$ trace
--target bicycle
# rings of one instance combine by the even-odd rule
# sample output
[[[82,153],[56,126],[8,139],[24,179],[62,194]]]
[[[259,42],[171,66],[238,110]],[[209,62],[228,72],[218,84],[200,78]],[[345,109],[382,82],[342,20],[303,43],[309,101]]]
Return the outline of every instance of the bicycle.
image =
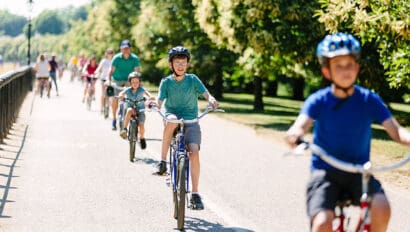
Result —
[[[114,91],[112,86],[105,86],[104,88],[105,92],[103,100],[103,113],[104,119],[107,119],[109,117],[110,105],[110,96],[111,98],[114,94]]]
[[[158,112],[165,121],[178,124],[178,127],[172,139],[169,150],[170,155],[169,156],[170,169],[174,208],[174,217],[177,221],[177,228],[182,231],[184,227],[185,217],[185,203],[188,203],[189,195],[190,192],[189,179],[190,168],[188,151],[184,139],[184,124],[196,123],[207,114],[210,112],[225,112],[221,109],[213,109],[212,107],[208,107],[196,118],[191,120],[177,119],[170,119],[162,112],[156,108],[151,110]]]
[[[95,98],[95,86],[96,80],[99,78],[92,74],[86,76],[87,82],[86,84],[89,84],[86,101],[86,105],[88,110],[91,110],[91,104],[92,102]]]
[[[46,78],[39,78],[36,80],[40,83],[38,85],[39,89],[39,91],[38,89],[41,98],[42,98],[44,89],[48,87],[48,77]],[[48,95],[47,95],[48,97],[50,96]]]
[[[355,232],[370,232],[371,230],[370,226],[371,224],[370,210],[372,197],[368,193],[368,183],[373,173],[392,170],[400,167],[410,161],[410,155],[397,162],[387,166],[372,166],[371,162],[369,161],[362,165],[358,164],[352,164],[338,159],[332,156],[319,146],[309,142],[299,139],[297,142],[298,146],[291,152],[286,154],[300,155],[305,150],[309,149],[313,153],[332,166],[343,171],[353,173],[358,173],[362,175],[362,193],[359,206],[360,216],[356,226],[349,223],[352,221],[353,216],[348,213],[346,209],[352,204],[351,200],[346,196],[341,200],[336,203],[335,212],[335,217],[333,221],[333,232],[344,232],[349,231],[348,229],[353,227]]]
[[[128,128],[128,139],[130,148],[129,150],[130,162],[134,162],[135,156],[135,151],[136,143],[138,139],[138,129],[139,119],[138,119],[140,111],[137,109],[139,104],[142,102],[145,102],[146,99],[144,98],[136,100],[128,98],[124,98],[123,102],[126,103],[130,104],[132,109],[132,112]]]

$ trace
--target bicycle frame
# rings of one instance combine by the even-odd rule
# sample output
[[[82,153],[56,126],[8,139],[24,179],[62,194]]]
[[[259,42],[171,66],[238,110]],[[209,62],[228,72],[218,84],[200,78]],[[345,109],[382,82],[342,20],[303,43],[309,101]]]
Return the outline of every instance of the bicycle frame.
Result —
[[[128,137],[130,148],[129,154],[130,156],[130,161],[133,162],[135,157],[135,151],[136,143],[138,139],[138,125],[139,121],[138,117],[139,111],[137,110],[139,102],[143,102],[147,99],[144,98],[136,100],[130,99],[125,97],[123,103],[127,103],[131,104],[132,113],[131,114],[130,121],[128,127]],[[122,121],[125,118],[127,109],[123,109]],[[122,103],[121,105],[121,110],[119,111],[122,111],[123,105]]]
[[[289,152],[292,154],[301,154],[303,150],[310,149],[313,153],[332,166],[338,169],[346,172],[362,174],[362,193],[360,201],[360,217],[357,225],[354,231],[359,232],[371,232],[371,219],[370,215],[371,201],[372,199],[368,192],[369,188],[368,184],[371,177],[375,172],[379,172],[392,170],[402,166],[410,161],[410,155],[397,162],[387,166],[372,166],[370,160],[363,165],[357,164],[353,164],[343,161],[337,159],[333,156],[327,153],[324,149],[319,146],[309,142],[299,139],[297,143],[299,144],[294,150],[294,152]],[[344,232],[346,228],[344,228],[344,224],[345,216],[339,216],[340,222],[339,226],[333,231],[338,232]],[[339,207],[343,210],[344,206],[340,204],[336,206]]]
[[[185,214],[185,199],[188,204],[188,195],[185,193],[190,193],[189,179],[190,169],[188,150],[185,143],[184,138],[184,130],[185,124],[193,123],[197,123],[204,116],[211,111],[224,112],[224,110],[218,109],[213,109],[209,106],[205,111],[200,114],[197,118],[191,120],[177,119],[170,119],[165,116],[158,108],[154,109],[154,111],[158,112],[163,119],[168,122],[175,123],[179,125],[177,132],[173,138],[170,145],[170,169],[172,186],[174,205],[174,218],[177,219],[177,223],[178,229],[182,230],[184,226]],[[180,174],[184,176],[184,185],[181,186],[180,178]],[[183,172],[178,173],[182,165],[184,169]],[[180,201],[177,200],[180,195],[184,197],[180,197]],[[181,198],[185,198],[182,203]],[[182,186],[183,191],[180,190]],[[182,159],[183,161],[181,166]]]

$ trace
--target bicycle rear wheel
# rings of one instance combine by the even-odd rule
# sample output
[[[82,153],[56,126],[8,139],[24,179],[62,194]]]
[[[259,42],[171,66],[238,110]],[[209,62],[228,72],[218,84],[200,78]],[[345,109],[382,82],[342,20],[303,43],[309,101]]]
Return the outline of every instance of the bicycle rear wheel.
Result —
[[[135,121],[132,120],[130,123],[129,128],[128,139],[130,144],[130,148],[129,153],[130,162],[133,162],[135,158],[135,150],[137,138],[138,128],[135,122]]]
[[[180,157],[178,162],[178,166],[177,191],[178,212],[177,213],[177,226],[179,230],[182,230],[184,227],[185,212],[185,208],[186,182],[186,165],[185,161],[186,161],[185,157]]]
[[[104,117],[106,120],[109,116],[109,99],[106,95],[104,98],[103,111]]]

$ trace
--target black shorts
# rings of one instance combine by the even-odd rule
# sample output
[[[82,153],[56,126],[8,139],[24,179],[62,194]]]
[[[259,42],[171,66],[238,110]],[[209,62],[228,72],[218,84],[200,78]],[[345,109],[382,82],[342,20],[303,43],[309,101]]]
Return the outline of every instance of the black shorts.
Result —
[[[362,175],[350,173],[338,170],[312,170],[310,178],[307,188],[307,215],[311,218],[321,211],[326,210],[334,210],[337,201],[348,196],[353,205],[359,205],[362,192]],[[369,186],[368,191],[371,196],[376,193],[380,193],[384,194],[384,191],[379,181],[372,176],[369,181]]]

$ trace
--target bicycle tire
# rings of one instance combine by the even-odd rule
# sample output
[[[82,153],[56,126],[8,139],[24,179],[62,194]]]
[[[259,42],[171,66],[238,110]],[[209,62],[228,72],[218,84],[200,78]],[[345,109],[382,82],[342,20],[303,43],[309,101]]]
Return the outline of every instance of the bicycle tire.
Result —
[[[178,166],[177,193],[178,209],[177,228],[181,231],[184,227],[185,213],[185,205],[186,185],[186,168],[185,157],[179,157]]]
[[[169,157],[171,181],[172,185],[171,188],[173,196],[174,210],[174,219],[177,219],[178,217],[178,205],[177,196],[176,185],[174,177],[177,176],[177,172],[175,167],[174,169],[174,163],[173,158],[174,156],[172,146],[172,142],[169,149]]]
[[[106,120],[109,116],[109,100],[107,96],[104,97],[103,110],[104,117]]]
[[[137,138],[137,130],[138,130],[135,122],[133,121],[131,121],[129,127],[128,139],[130,144],[130,148],[129,152],[130,158],[130,162],[133,162],[135,157],[135,150]]]

